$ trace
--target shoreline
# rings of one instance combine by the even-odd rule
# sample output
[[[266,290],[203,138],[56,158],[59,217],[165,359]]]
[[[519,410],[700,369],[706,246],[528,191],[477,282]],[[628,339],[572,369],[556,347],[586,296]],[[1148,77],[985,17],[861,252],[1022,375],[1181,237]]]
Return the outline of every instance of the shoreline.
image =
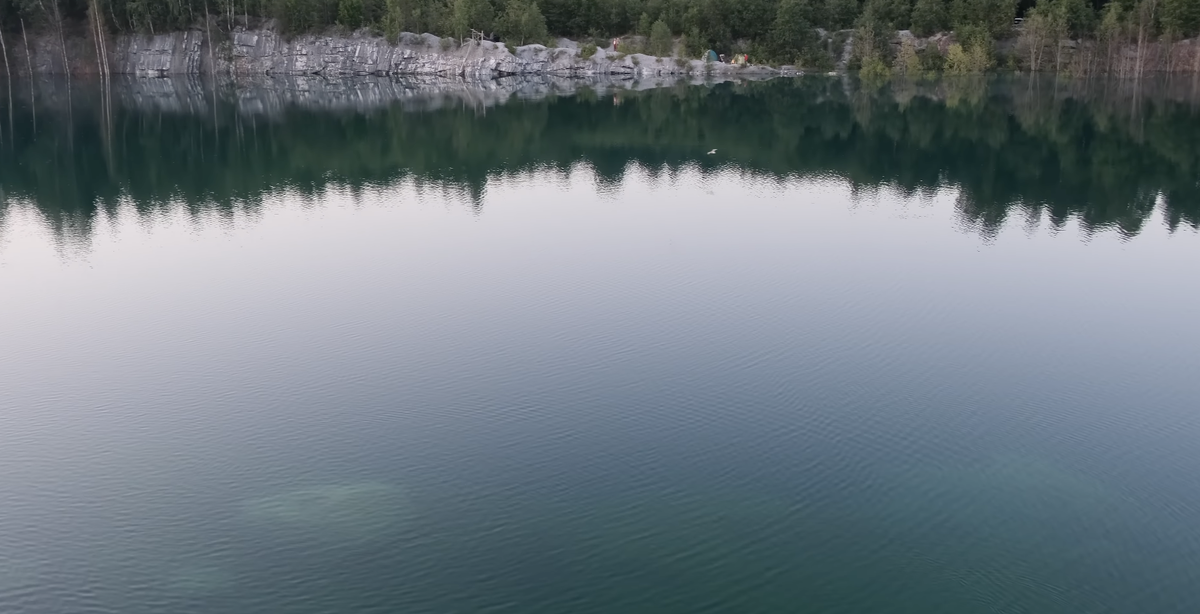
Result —
[[[12,81],[11,98],[2,98],[18,108],[34,105],[66,114],[69,106],[86,115],[88,109],[97,106],[212,117],[217,108],[247,117],[280,116],[288,109],[337,112],[368,112],[396,106],[406,111],[430,111],[453,106],[484,112],[514,101],[536,101],[551,97],[572,96],[611,97],[614,104],[644,92],[680,86],[711,88],[725,83],[741,87],[774,81],[784,85],[794,80],[770,75],[748,74],[630,78],[609,75],[575,76],[521,75],[482,80],[435,76],[215,75],[183,74],[149,77],[116,74],[109,81],[94,74],[72,77],[70,87],[64,75],[36,75],[31,79],[21,76]],[[863,85],[859,78],[843,73],[832,76],[814,75],[794,82],[825,83],[816,90],[848,97],[857,92],[941,100],[976,100],[986,91],[1017,98],[1031,91],[1053,91],[1056,99],[1091,98],[1101,93],[1112,102],[1136,106],[1136,100],[1159,100],[1194,104],[1200,91],[1198,80],[1173,80],[1159,75],[1143,80],[1062,78],[1039,74],[950,77],[927,80],[896,79],[882,86]]]
[[[659,56],[586,46],[565,38],[554,39],[552,48],[538,43],[511,48],[503,42],[448,39],[431,34],[400,33],[394,43],[366,28],[347,33],[331,32],[287,37],[269,24],[260,28],[235,27],[232,31],[214,33],[197,28],[157,34],[123,34],[106,37],[107,61],[102,72],[92,40],[85,38],[60,39],[43,34],[30,37],[29,46],[9,45],[7,66],[13,77],[60,74],[159,77],[194,75],[218,76],[423,77],[484,81],[516,76],[576,79],[758,79],[809,74],[852,75],[853,32],[817,32],[830,55],[831,69],[812,70],[754,64],[738,65],[669,56]],[[1142,73],[1130,72],[1139,64],[1137,50],[1126,46],[1115,52],[1121,71],[1094,72],[1097,51],[1095,41],[1063,41],[1060,71],[1031,71],[1043,74],[1128,76],[1135,74],[1200,74],[1200,39],[1178,41],[1167,47],[1157,42],[1147,44],[1144,51],[1149,58]],[[921,38],[901,29],[892,40],[893,51],[905,48],[944,57],[957,40],[952,32]],[[1019,66],[1019,39],[998,40],[992,65],[972,75],[992,75],[1031,72]],[[918,78],[951,73],[921,69]],[[894,74],[908,71],[886,65],[882,68]]]
[[[746,77],[756,78],[800,74],[804,71],[758,65],[736,65],[617,51],[598,47],[591,57],[583,58],[579,43],[559,38],[556,47],[533,44],[510,48],[504,43],[443,38],[430,34],[401,33],[394,44],[364,29],[348,34],[307,34],[289,38],[272,29],[247,29],[240,27],[214,41],[206,32],[196,29],[153,35],[117,35],[108,40],[108,74],[147,77],[190,75],[351,77],[358,76],[455,78],[480,81],[512,76],[649,78]],[[69,41],[65,54],[56,39],[39,36],[31,42],[28,60],[21,49],[9,51],[14,74],[100,74],[91,41]],[[64,71],[64,55],[69,69]]]
[[[769,75],[745,75],[701,77],[663,77],[629,79],[604,75],[567,77],[536,75],[506,76],[483,80],[435,76],[373,75],[326,76],[316,75],[218,75],[180,74],[152,77],[118,74],[105,84],[97,75],[75,76],[70,93],[63,75],[39,75],[14,81],[13,98],[24,106],[34,100],[45,108],[64,110],[69,106],[85,107],[102,99],[115,107],[170,113],[210,115],[215,104],[247,116],[273,116],[291,108],[319,111],[343,111],[366,112],[397,105],[408,111],[429,111],[451,106],[472,108],[482,111],[516,100],[534,101],[552,97],[586,94],[614,97],[680,85],[713,86],[723,83],[747,83],[774,78]]]

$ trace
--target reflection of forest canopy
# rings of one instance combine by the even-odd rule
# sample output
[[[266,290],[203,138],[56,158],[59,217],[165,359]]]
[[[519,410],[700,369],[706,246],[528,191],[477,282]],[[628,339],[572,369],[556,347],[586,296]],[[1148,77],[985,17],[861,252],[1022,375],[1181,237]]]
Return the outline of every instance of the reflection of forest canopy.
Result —
[[[689,163],[707,170],[726,162],[765,179],[795,175],[838,175],[863,188],[885,183],[908,193],[949,185],[961,187],[960,214],[989,233],[1012,214],[1044,215],[1058,225],[1075,216],[1089,227],[1115,226],[1135,234],[1162,198],[1169,225],[1200,227],[1200,112],[1185,103],[1097,94],[1071,97],[1036,84],[941,83],[919,92],[895,85],[891,90],[846,90],[839,80],[811,79],[703,87],[684,87],[620,94],[621,104],[591,95],[511,102],[479,115],[465,107],[413,113],[394,106],[368,113],[292,110],[269,120],[252,120],[219,99],[216,112],[197,115],[150,112],[116,106],[107,125],[98,108],[75,107],[71,121],[62,113],[39,108],[36,129],[29,107],[18,107],[0,157],[0,187],[7,196],[32,199],[54,225],[88,223],[98,207],[112,207],[123,194],[145,211],[173,199],[195,207],[229,207],[286,187],[313,195],[330,183],[360,187],[410,177],[421,182],[456,186],[478,195],[492,174],[536,168],[566,169],[579,161],[591,165],[603,182],[619,182],[629,163],[674,169]],[[703,155],[716,147],[720,156]]]

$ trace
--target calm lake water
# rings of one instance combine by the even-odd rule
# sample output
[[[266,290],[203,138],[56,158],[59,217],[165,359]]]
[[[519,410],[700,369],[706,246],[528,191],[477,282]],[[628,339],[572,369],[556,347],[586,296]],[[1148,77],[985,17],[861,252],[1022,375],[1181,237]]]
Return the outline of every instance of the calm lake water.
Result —
[[[160,81],[73,85],[70,105],[62,83],[17,84],[0,118],[0,610],[6,614],[457,613],[1167,614],[1200,612],[1200,112],[1191,83],[1149,86],[1011,81],[861,87],[834,78],[629,91],[551,83],[503,83],[489,89],[424,83],[292,81],[234,87]]]

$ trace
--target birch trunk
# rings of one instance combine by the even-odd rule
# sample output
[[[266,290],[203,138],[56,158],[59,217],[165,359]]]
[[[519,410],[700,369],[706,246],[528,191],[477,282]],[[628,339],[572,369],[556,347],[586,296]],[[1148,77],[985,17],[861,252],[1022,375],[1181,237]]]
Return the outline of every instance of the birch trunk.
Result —
[[[10,129],[10,138],[12,138],[13,131],[12,129],[13,125],[12,92],[12,74],[8,57],[6,43],[1,29],[0,31],[0,48],[3,52],[8,99],[8,110]]]
[[[27,32],[25,26],[23,18],[20,19],[23,37],[25,53],[27,61],[27,65],[30,87],[30,106],[32,114],[32,120],[34,132],[36,134],[36,106],[33,74],[32,70],[31,57],[29,52]]]
[[[10,84],[9,86],[10,98],[11,100],[11,79],[12,75],[8,57],[6,43],[3,34],[2,29],[0,29],[0,51],[2,49],[5,68],[5,75]]]

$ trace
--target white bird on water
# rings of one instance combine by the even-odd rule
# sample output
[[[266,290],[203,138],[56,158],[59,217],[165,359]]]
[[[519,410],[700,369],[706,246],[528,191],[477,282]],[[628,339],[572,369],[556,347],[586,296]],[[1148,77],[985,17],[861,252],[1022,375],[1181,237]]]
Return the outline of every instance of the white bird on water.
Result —
[[[717,149],[713,149],[706,153],[709,155],[714,155],[717,151]]]

